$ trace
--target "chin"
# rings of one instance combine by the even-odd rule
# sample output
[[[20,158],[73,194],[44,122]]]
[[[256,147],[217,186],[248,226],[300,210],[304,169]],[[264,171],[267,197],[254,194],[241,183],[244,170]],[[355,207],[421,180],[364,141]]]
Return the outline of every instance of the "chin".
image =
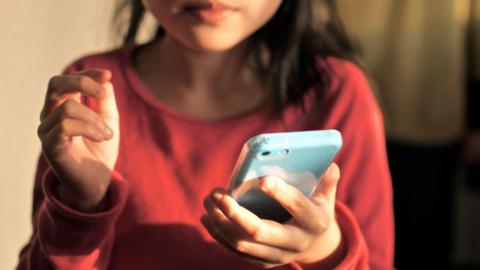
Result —
[[[232,35],[227,33],[201,33],[195,32],[188,35],[183,35],[180,37],[175,37],[178,42],[183,46],[196,51],[205,52],[220,52],[229,50],[235,47],[244,41],[245,37],[236,35]]]
[[[191,43],[186,46],[195,51],[208,52],[220,52],[227,51],[237,46],[239,44],[235,42],[222,41],[202,40],[198,40],[194,42]]]

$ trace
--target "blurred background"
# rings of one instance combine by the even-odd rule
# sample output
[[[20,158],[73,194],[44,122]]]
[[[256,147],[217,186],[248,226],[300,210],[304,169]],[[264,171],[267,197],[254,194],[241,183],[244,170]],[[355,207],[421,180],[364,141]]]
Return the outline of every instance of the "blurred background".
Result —
[[[400,269],[480,269],[480,67],[480,0],[338,0],[339,10],[345,21],[345,27],[354,42],[383,112],[387,137],[387,148],[393,183],[396,235],[396,266]]]
[[[337,0],[346,28],[359,50],[361,61],[369,77],[384,114],[387,134],[389,157],[395,191],[395,203],[397,235],[397,268],[405,269],[480,269],[480,95],[480,0]],[[0,51],[0,80],[3,88],[0,100],[0,113],[2,128],[0,135],[0,231],[0,269],[14,269],[20,249],[27,241],[31,231],[30,217],[34,172],[40,149],[36,131],[47,82],[52,75],[57,74],[71,61],[85,54],[109,49],[119,44],[111,23],[116,0],[94,0],[72,1],[46,0],[41,1],[19,0],[15,1],[0,1],[0,33],[3,40]],[[148,19],[140,41],[148,39],[152,21]]]
[[[45,0],[40,1],[28,0],[6,1],[0,0],[0,35],[2,41],[0,47],[0,79],[1,83],[0,116],[2,125],[0,135],[0,269],[14,269],[20,249],[26,242],[31,233],[30,215],[31,211],[34,172],[41,145],[35,132],[39,122],[39,114],[43,101],[48,80],[53,74],[57,74],[74,59],[89,52],[110,48],[109,33],[113,1],[84,0],[76,1]]]

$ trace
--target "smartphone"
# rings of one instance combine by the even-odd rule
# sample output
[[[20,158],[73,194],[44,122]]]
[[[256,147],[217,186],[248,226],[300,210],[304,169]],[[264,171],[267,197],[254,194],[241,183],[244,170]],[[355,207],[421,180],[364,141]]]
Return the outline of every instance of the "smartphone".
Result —
[[[275,176],[298,188],[305,196],[310,196],[318,180],[332,162],[342,145],[341,133],[336,130],[320,130],[316,131],[307,131],[261,134],[251,138],[244,144],[230,179],[229,191],[231,195],[239,204],[248,209],[261,218],[284,222],[291,218],[290,214],[277,202],[261,191],[258,184],[259,178],[266,176]]]

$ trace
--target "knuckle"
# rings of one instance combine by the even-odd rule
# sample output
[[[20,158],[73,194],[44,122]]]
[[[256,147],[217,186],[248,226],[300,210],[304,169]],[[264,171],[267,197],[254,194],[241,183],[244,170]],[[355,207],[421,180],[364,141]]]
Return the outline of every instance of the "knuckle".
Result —
[[[278,263],[284,265],[282,264],[287,264],[291,262],[291,261],[290,257],[286,256],[280,256],[277,260]]]
[[[305,196],[301,192],[294,187],[287,184],[283,184],[285,185],[278,186],[277,199],[284,202],[287,208],[294,211],[303,208],[303,203],[302,196]]]
[[[90,134],[93,135],[97,133],[97,132],[93,127],[89,126],[87,126],[85,130],[86,134]]]
[[[79,75],[75,76],[75,82],[78,86],[78,87],[82,89],[86,88],[86,87],[88,84],[88,78],[86,76],[82,75]]]
[[[321,194],[318,195],[310,199],[313,204],[314,204],[316,209],[319,210],[316,212],[322,212],[326,209],[330,208],[331,206],[335,204],[335,202],[331,202],[325,195]]]
[[[238,218],[238,214],[236,209],[235,208],[235,207],[228,206],[223,209],[224,211],[225,216],[226,216],[231,219],[235,219]]]
[[[248,243],[244,241],[240,240],[239,240],[235,242],[234,247],[236,250],[242,253],[246,253],[248,250]]]
[[[302,200],[300,200],[299,196],[290,196],[286,198],[288,201],[288,208],[292,211],[297,211],[303,208],[303,205]]]
[[[307,241],[299,241],[295,249],[297,249],[294,251],[301,252],[307,250],[310,245]]]
[[[68,122],[64,120],[63,119],[60,123],[58,128],[60,133],[65,133],[67,132],[69,127],[68,126]]]
[[[61,79],[61,76],[60,75],[56,75],[52,77],[51,77],[48,82],[48,88],[54,90],[52,89],[56,89],[58,82],[59,79]]]
[[[102,129],[105,127],[104,121],[97,115],[93,116],[93,124],[99,128]]]
[[[261,226],[258,226],[251,234],[252,239],[255,241],[260,242],[264,241],[266,237],[266,233],[264,229],[263,230]]]
[[[70,116],[74,114],[76,105],[76,101],[75,101],[71,99],[67,99],[62,105],[62,116]]]
[[[323,220],[319,222],[317,227],[316,230],[317,232],[321,233],[326,232],[330,225],[330,219],[323,219]]]
[[[76,101],[72,99],[68,98],[70,99],[66,99],[64,103],[65,106],[70,107],[75,106]]]
[[[42,109],[39,116],[40,121],[43,122],[44,120],[47,116],[47,108],[43,107],[45,108],[42,108]]]
[[[44,128],[43,124],[40,124],[37,128],[37,136],[41,139],[43,136],[43,128]]]
[[[318,216],[317,221],[311,229],[313,233],[317,234],[325,232],[329,227],[330,225],[330,219],[327,214],[326,214],[322,211],[316,216]]]
[[[317,195],[319,196],[315,196],[315,198],[313,200],[314,204],[320,207],[324,207],[330,204],[330,203],[326,196],[322,194]]]

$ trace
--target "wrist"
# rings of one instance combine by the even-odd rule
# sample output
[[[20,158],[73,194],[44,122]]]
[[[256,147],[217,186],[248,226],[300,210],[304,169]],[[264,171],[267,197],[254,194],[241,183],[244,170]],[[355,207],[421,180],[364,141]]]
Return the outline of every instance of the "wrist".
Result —
[[[58,187],[56,194],[59,200],[67,205],[73,209],[77,210],[81,212],[85,212],[89,213],[96,212],[101,210],[102,202],[104,200],[105,194],[101,194],[94,196],[80,196],[75,192],[74,192],[69,188],[62,184],[61,183]]]
[[[304,256],[297,260],[297,262],[304,265],[313,264],[317,265],[321,265],[327,269],[333,268],[340,263],[343,259],[345,255],[346,251],[346,246],[343,240],[341,230],[336,220],[319,238],[315,243]]]

